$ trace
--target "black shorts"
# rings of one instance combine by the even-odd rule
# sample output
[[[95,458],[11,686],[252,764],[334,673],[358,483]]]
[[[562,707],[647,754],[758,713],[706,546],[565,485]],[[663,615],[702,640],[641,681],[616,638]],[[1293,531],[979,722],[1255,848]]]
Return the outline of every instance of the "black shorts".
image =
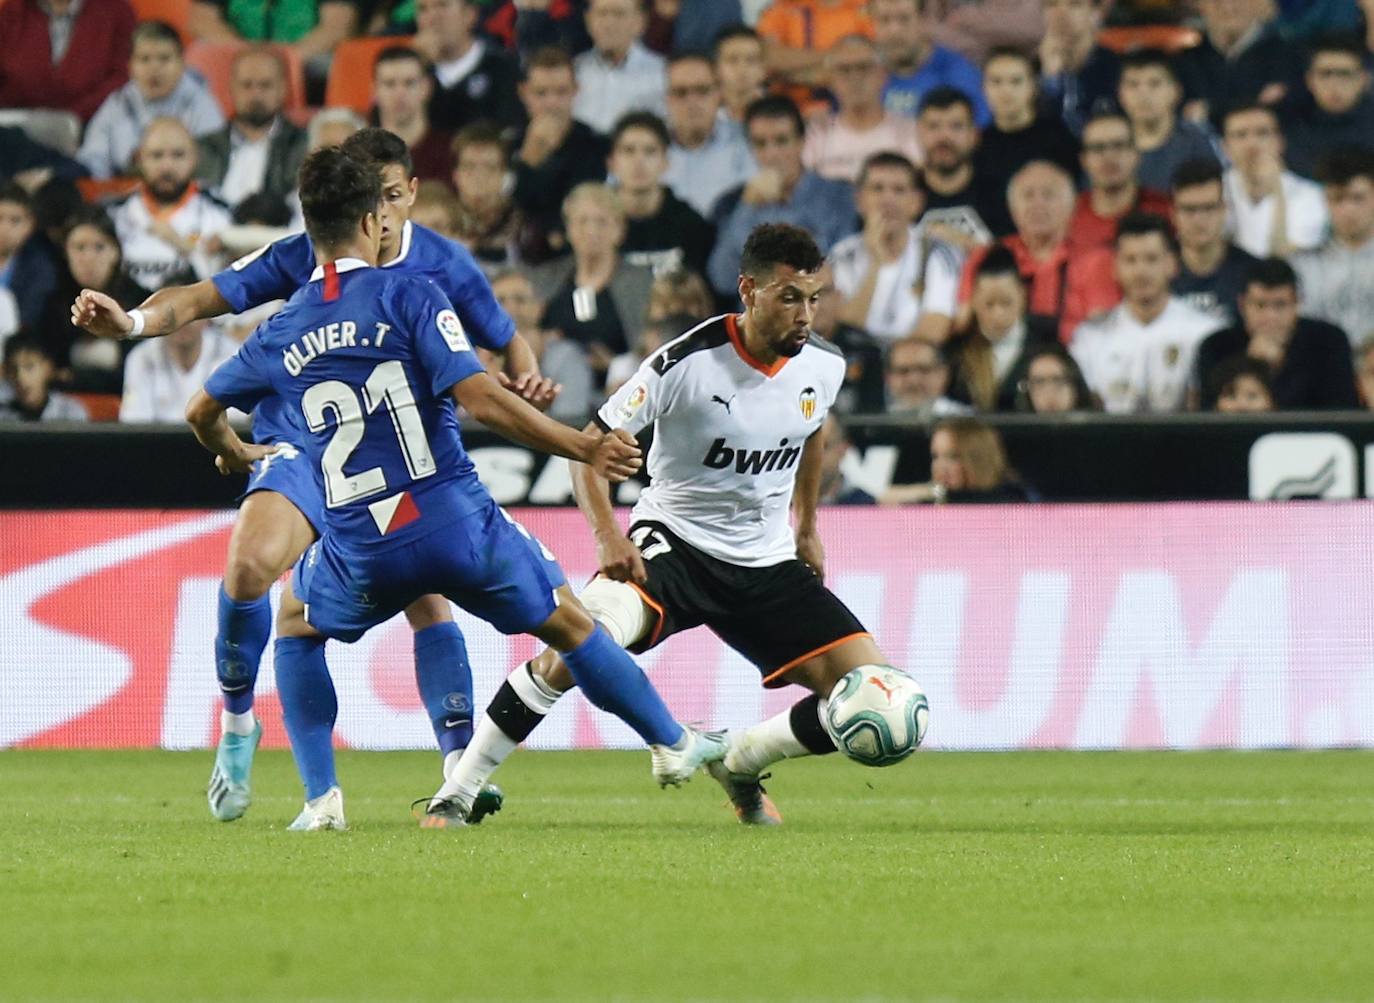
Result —
[[[807,564],[795,558],[769,567],[742,567],[719,560],[690,545],[660,523],[639,520],[631,526],[630,536],[639,542],[649,581],[643,586],[635,586],[657,615],[648,636],[629,648],[634,654],[649,650],[673,634],[703,625],[760,669],[766,688],[787,685],[781,677],[796,665],[867,631],[840,599],[828,590]]]

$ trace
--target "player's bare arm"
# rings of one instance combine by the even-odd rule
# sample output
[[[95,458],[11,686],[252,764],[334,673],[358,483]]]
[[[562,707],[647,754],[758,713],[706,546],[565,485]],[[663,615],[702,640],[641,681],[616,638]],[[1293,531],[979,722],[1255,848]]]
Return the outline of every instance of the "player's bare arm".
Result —
[[[276,451],[276,447],[244,443],[228,422],[225,407],[201,388],[187,405],[186,418],[202,445],[216,456],[216,466],[221,474],[247,473],[254,462]]]
[[[454,398],[473,418],[515,442],[589,465],[611,482],[620,482],[633,475],[641,466],[641,451],[632,436],[622,432],[579,431],[547,417],[515,394],[507,392],[484,371],[458,382],[452,390]]]
[[[211,318],[231,311],[231,307],[210,279],[188,285],[167,287],[156,292],[133,311],[127,312],[105,293],[84,288],[78,295],[71,309],[71,323],[98,337],[119,339],[136,337],[148,338],[166,335],[195,320]]]
[[[640,551],[624,533],[615,517],[608,481],[586,464],[574,464],[571,469],[571,481],[576,502],[593,531],[596,542],[598,566],[602,575],[617,581],[630,581],[642,584],[647,581],[647,574]],[[599,426],[593,421],[583,431],[593,435],[599,431]]]
[[[824,581],[824,550],[816,526],[816,517],[822,473],[822,460],[825,442],[825,427],[823,425],[807,439],[799,464],[792,504],[798,558],[812,568],[820,578]]]
[[[536,356],[531,345],[518,331],[512,337],[505,350],[502,370],[497,379],[503,387],[519,396],[541,411],[546,411],[563,388],[541,374]]]

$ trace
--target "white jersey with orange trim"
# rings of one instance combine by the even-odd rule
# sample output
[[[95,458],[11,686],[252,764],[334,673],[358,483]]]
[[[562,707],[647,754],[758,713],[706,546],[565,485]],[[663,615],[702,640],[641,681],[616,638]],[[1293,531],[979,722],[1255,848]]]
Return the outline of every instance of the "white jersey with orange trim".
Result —
[[[217,257],[205,252],[205,243],[231,225],[232,217],[227,207],[192,184],[178,202],[169,206],[157,205],[142,187],[112,207],[110,214],[120,240],[126,269],[134,280],[149,290],[156,291],[173,280],[184,278],[186,272],[193,272],[197,279],[209,278],[218,268]],[[153,232],[153,223],[158,220],[165,222],[179,236],[193,245],[189,256]]]
[[[751,356],[741,341],[738,316],[731,314],[709,319],[656,351],[600,409],[595,419],[605,430],[620,428],[635,434],[654,424],[654,434],[646,465],[651,481],[633,510],[633,519],[659,521],[688,543],[713,557],[742,567],[766,567],[797,556],[789,520],[790,505],[804,444],[821,426],[842,385],[846,363],[837,349],[813,333],[799,354],[766,367]]]

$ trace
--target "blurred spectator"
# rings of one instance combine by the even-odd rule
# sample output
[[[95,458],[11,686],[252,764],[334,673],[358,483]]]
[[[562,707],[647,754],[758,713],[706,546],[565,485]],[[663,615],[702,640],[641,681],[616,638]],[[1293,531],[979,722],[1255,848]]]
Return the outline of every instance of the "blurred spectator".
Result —
[[[1374,338],[1363,341],[1357,350],[1355,360],[1358,394],[1362,407],[1366,410],[1374,410]]]
[[[594,372],[603,376],[613,356],[627,351],[638,335],[646,314],[653,277],[651,270],[626,263],[618,252],[625,235],[624,210],[616,193],[603,184],[588,182],[575,187],[565,202],[564,213],[571,256],[544,264],[530,276],[540,298],[546,305],[541,325],[555,329],[586,349]]]
[[[744,17],[740,0],[652,0],[648,3],[649,25],[643,40],[647,46],[666,57],[673,52],[706,52],[720,32],[742,22]]]
[[[666,65],[662,57],[648,50],[640,40],[647,25],[642,0],[587,0],[586,24],[594,47],[575,58],[577,93],[573,105],[573,116],[599,133],[608,134],[618,119],[628,111],[645,110],[665,115]]]
[[[1054,325],[1065,343],[1084,320],[1111,308],[1121,299],[1115,280],[1113,254],[1107,249],[1074,252],[1068,241],[1068,225],[1076,203],[1071,176],[1058,165],[1037,160],[1019,169],[1009,184],[1009,204],[1017,232],[997,242],[1012,252],[1028,291],[1028,314]],[[958,302],[966,305],[971,299],[975,276],[986,250],[976,248],[964,265]]]
[[[231,78],[233,118],[225,128],[200,138],[198,179],[230,206],[236,206],[251,195],[261,192],[283,198],[295,189],[297,171],[306,154],[307,133],[282,115],[287,89],[286,71],[280,56],[269,47],[244,49],[234,57]]]
[[[1045,25],[1045,32],[1038,51],[1041,70],[1041,93],[1045,111],[1063,121],[1073,134],[1081,134],[1087,122],[1103,103],[1112,100],[1116,93],[1120,69],[1119,60],[1115,53],[1095,42],[1104,4],[1096,0],[1041,0]]]
[[[13,311],[19,325],[36,329],[42,318],[45,302],[57,283],[57,269],[47,238],[37,231],[32,198],[22,187],[12,183],[0,188],[0,296],[10,299],[14,305]]]
[[[128,80],[128,58],[136,17],[127,0],[8,0],[0,9],[0,108],[49,108],[71,112],[86,123],[106,99]]]
[[[671,316],[690,316],[698,322],[709,318],[716,313],[714,299],[704,279],[697,273],[684,270],[675,270],[654,276],[645,320],[657,322]]]
[[[581,182],[604,180],[608,149],[605,139],[571,115],[577,86],[572,63],[565,51],[553,47],[537,50],[527,62],[520,93],[529,121],[516,147],[514,200],[543,232],[549,235],[555,251],[565,246],[561,215],[563,203],[570,191]]]
[[[627,263],[649,267],[657,274],[685,267],[695,272],[703,272],[714,242],[714,228],[662,183],[666,172],[669,135],[664,122],[651,112],[630,112],[621,118],[613,130],[608,168],[626,216],[627,227],[621,253]]]
[[[873,29],[863,0],[774,0],[758,19],[757,30],[764,43],[765,64],[770,73],[793,84],[816,85],[823,83],[825,53],[843,37],[853,34],[873,35]]]
[[[541,374],[562,387],[548,409],[548,414],[557,420],[579,427],[585,423],[596,403],[594,377],[585,353],[580,345],[541,325],[544,305],[537,296],[529,279],[517,270],[503,270],[495,273],[491,280],[492,290],[499,304],[513,319],[516,329],[528,342],[538,358]]]
[[[854,183],[865,160],[872,154],[887,151],[900,153],[919,164],[921,155],[913,117],[884,110],[881,98],[884,73],[879,53],[873,42],[865,36],[855,35],[840,40],[828,53],[826,64],[831,88],[837,100],[838,110],[814,116],[807,123],[803,157],[805,166],[822,177]]]
[[[983,95],[979,70],[963,56],[931,41],[931,25],[926,14],[927,0],[873,0],[869,5],[873,21],[873,36],[885,59],[889,73],[883,95],[885,107],[890,113],[910,117],[915,115],[926,95],[936,88],[951,87],[963,93],[971,103],[977,125],[985,125],[990,117]]]
[[[65,238],[67,221],[88,205],[74,183],[54,178],[32,192],[32,204],[37,228],[46,237],[55,259]]]
[[[1203,407],[1211,410],[1217,401],[1206,393],[1214,386],[1212,375],[1218,366],[1237,355],[1265,361],[1273,374],[1271,395],[1278,410],[1358,408],[1350,344],[1343,330],[1328,323],[1299,316],[1297,278],[1291,266],[1280,258],[1268,258],[1255,263],[1240,301],[1241,325],[1215,333],[1201,344],[1197,360],[1198,381],[1204,390]]]
[[[198,40],[217,42],[247,41],[281,43],[294,48],[315,88],[321,91],[335,47],[354,34],[359,25],[361,5],[347,0],[279,0],[274,4],[246,3],[241,0],[192,0],[190,14],[190,32]]]
[[[134,192],[113,204],[111,212],[130,276],[139,284],[155,291],[164,285],[185,280],[192,275],[204,280],[217,270],[217,234],[232,222],[228,209],[216,199],[200,191],[193,182],[197,160],[197,148],[190,132],[174,118],[157,118],[146,127],[137,155],[142,181]]]
[[[1091,117],[1083,127],[1082,165],[1088,180],[1088,190],[1080,193],[1069,227],[1069,243],[1074,251],[1112,246],[1119,220],[1131,212],[1146,212],[1167,216],[1170,210],[1168,195],[1143,186],[1136,180],[1141,157],[1137,151],[1131,121],[1122,112],[1104,112]]]
[[[1172,412],[1184,409],[1199,343],[1221,325],[1216,318],[1196,310],[1170,292],[1170,283],[1177,271],[1177,245],[1166,219],[1142,212],[1123,219],[1116,238],[1116,273],[1124,297],[1121,304],[1100,320],[1086,322],[1074,335],[1072,350],[1087,381],[1109,412]]]
[[[527,63],[532,54],[545,47],[555,46],[569,53],[581,52],[592,46],[585,24],[586,0],[488,0],[497,11],[483,15],[482,31],[495,38],[501,38],[508,48],[514,43],[523,63]]]
[[[340,145],[350,136],[364,127],[366,123],[356,112],[347,108],[326,108],[315,114],[311,119],[307,127],[307,138],[308,152],[313,152],[324,147]]]
[[[218,234],[222,256],[227,260],[236,260],[268,244],[300,231],[296,214],[299,208],[294,202],[296,192],[286,197],[260,192],[244,199],[233,211],[233,224]]]
[[[1228,212],[1228,226],[1236,244],[1253,255],[1285,257],[1297,251],[1315,249],[1325,237],[1329,219],[1320,186],[1285,169],[1284,145],[1276,112],[1267,106],[1251,105],[1229,110],[1223,118],[1223,139],[1225,152],[1232,165],[1223,176]]]
[[[514,60],[498,47],[474,34],[479,14],[480,0],[417,0],[415,7],[416,30],[412,44],[431,64],[435,84],[428,108],[429,119],[435,128],[452,133],[478,121],[492,122],[503,129],[514,130],[524,123],[524,113],[517,96],[519,70]]]
[[[927,208],[922,220],[930,234],[966,250],[991,241],[992,235],[986,220],[1004,212],[1005,193],[990,189],[978,175],[973,164],[973,155],[979,139],[972,105],[960,90],[939,86],[925,95],[917,120],[918,138],[925,157],[924,170]]]
[[[670,315],[661,319],[646,321],[630,350],[615,357],[608,366],[603,393],[608,396],[612,395],[632,377],[644,360],[668,342],[698,326],[698,319],[685,315]]]
[[[56,375],[54,363],[43,343],[31,335],[22,332],[14,335],[4,342],[3,359],[4,378],[8,387],[7,400],[0,402],[0,421],[25,421],[29,422],[66,421],[84,422],[90,420],[87,411],[80,401],[52,388]]]
[[[921,338],[911,336],[897,341],[888,346],[885,373],[888,413],[910,417],[923,421],[949,415],[967,414],[971,410],[968,405],[954,400],[948,395],[951,379],[950,366],[940,348]]]
[[[542,235],[535,233],[511,197],[509,149],[496,126],[478,123],[466,127],[455,137],[453,148],[456,165],[452,178],[457,194],[456,202],[455,237],[467,246],[484,269],[515,266],[525,260],[526,252],[542,243]]]
[[[1295,101],[1283,112],[1283,125],[1290,169],[1305,177],[1314,178],[1324,157],[1335,150],[1351,147],[1374,148],[1374,99],[1370,92],[1370,76],[1366,63],[1369,56],[1359,38],[1348,36],[1327,37],[1313,45],[1305,81],[1312,100]]]
[[[959,52],[976,64],[982,65],[991,51],[1003,46],[1029,52],[1034,51],[1044,34],[1044,21],[1039,4],[1030,0],[943,0],[938,6],[941,12],[939,20],[932,30],[932,38]]]
[[[1183,161],[1216,157],[1211,138],[1203,128],[1194,123],[1180,120],[1177,113],[1182,97],[1182,90],[1168,55],[1159,50],[1144,49],[1126,54],[1121,61],[1121,73],[1118,92],[1120,106],[1130,120],[1139,161],[1135,177],[1144,188],[1162,192],[1169,190],[1175,170]]]
[[[1272,23],[1266,23],[1264,5],[1251,0],[1196,0],[1204,23],[1201,43],[1177,54],[1175,62],[1185,95],[1185,117],[1198,123],[1210,119],[1217,123],[1228,108],[1251,103],[1273,104],[1283,99],[1302,72],[1297,50],[1280,36]]]
[[[878,500],[885,505],[920,503],[1011,503],[1031,501],[1030,493],[1015,478],[1009,466],[1000,434],[995,428],[974,417],[956,417],[941,421],[935,427],[930,441],[931,481],[925,484],[894,485]]]
[[[446,132],[433,128],[429,120],[427,107],[435,85],[422,56],[415,50],[401,45],[385,48],[378,56],[373,71],[375,122],[382,128],[400,137],[409,148],[413,165],[413,176],[421,180],[438,180],[449,183],[453,169],[452,136]]]
[[[1029,162],[1042,160],[1057,164],[1073,178],[1079,170],[1078,141],[1058,117],[1038,114],[1036,74],[1032,58],[1015,49],[993,49],[983,69],[983,88],[991,113],[991,122],[983,129],[973,160],[975,174],[990,192],[1006,192],[1013,176]],[[1007,202],[1005,198],[999,202],[990,200],[984,210],[993,218],[984,219],[992,233],[998,237],[1010,234],[1014,228]]]
[[[102,208],[86,206],[70,219],[63,244],[67,273],[48,297],[39,330],[55,365],[69,383],[77,389],[104,392],[118,392],[127,343],[95,337],[71,323],[71,307],[81,289],[91,289],[107,294],[126,310],[134,308],[148,298],[150,291],[132,280],[124,270],[120,245],[112,221]]]
[[[220,105],[200,76],[186,72],[181,38],[172,27],[160,21],[141,22],[133,32],[129,69],[130,81],[109,96],[91,119],[77,157],[97,179],[129,173],[140,137],[150,122],[162,116],[177,119],[195,136],[203,136],[221,129],[226,124]]]
[[[883,351],[875,339],[863,330],[843,322],[840,317],[841,297],[835,285],[833,265],[827,260],[819,273],[822,282],[811,325],[812,331],[832,344],[842,352],[846,362],[846,372],[842,386],[836,397],[835,408],[843,414],[882,413],[886,408]]]
[[[766,222],[786,222],[809,229],[824,253],[853,229],[854,211],[852,188],[846,183],[821,178],[803,169],[801,154],[804,124],[794,104],[785,97],[763,97],[751,105],[746,117],[746,133],[760,170],[743,186],[720,198],[716,208],[717,240],[709,260],[708,277],[716,294],[729,301],[736,301],[740,252],[752,228]]]
[[[1297,255],[1292,263],[1300,279],[1302,312],[1307,316],[1337,324],[1358,345],[1374,330],[1374,153],[1363,149],[1349,149],[1328,155],[1320,173],[1331,222],[1331,236],[1319,249]]]
[[[1361,27],[1360,3],[1355,0],[1275,0],[1278,11],[1277,24],[1284,37],[1297,40],[1335,31],[1355,31]]]
[[[53,179],[72,181],[88,175],[87,169],[80,163],[30,138],[24,130],[18,126],[0,125],[0,183],[13,181],[33,193]]]
[[[867,492],[849,483],[844,471],[845,461],[853,448],[847,430],[835,411],[831,410],[826,415],[822,430],[824,436],[818,502],[827,505],[870,505],[875,503],[874,497]]]
[[[429,180],[419,182],[409,218],[414,223],[425,227],[453,240],[459,239],[458,222],[459,209],[456,197],[449,186],[439,181]]]
[[[1004,247],[994,247],[984,256],[975,274],[971,297],[971,324],[953,337],[945,352],[954,362],[951,395],[981,411],[1009,411],[1014,408],[1018,386],[1025,377],[1031,356],[1040,349],[1059,346],[1058,332],[1052,321],[1027,315],[1027,292],[1013,252]]]
[[[1211,385],[1205,392],[1208,397],[1215,400],[1215,410],[1224,413],[1260,413],[1274,411],[1274,403],[1269,366],[1263,361],[1241,355],[1218,364],[1209,377]]]
[[[1228,327],[1238,322],[1238,299],[1255,258],[1228,239],[1222,168],[1214,159],[1186,161],[1175,171],[1172,187],[1173,197],[1171,217],[1180,245],[1180,267],[1171,285],[1172,291],[1196,309],[1213,316]]]
[[[197,319],[165,337],[145,341],[133,347],[126,360],[119,420],[125,423],[179,423],[184,421],[187,402],[203,385],[213,371],[237,351],[238,343],[209,321]],[[231,410],[230,418],[243,417]]]
[[[702,54],[687,53],[670,57],[667,72],[667,94],[668,126],[672,141],[668,155],[668,168],[663,180],[681,198],[704,217],[709,217],[718,198],[727,191],[746,182],[756,169],[741,125],[731,119],[723,108],[715,70],[710,60]]]
[[[765,84],[767,76],[764,54],[764,44],[757,31],[743,24],[722,31],[717,37],[713,49],[713,61],[720,89],[723,109],[731,120],[742,128],[748,106],[766,93]]]
[[[1063,347],[1057,345],[1039,349],[1029,355],[1024,379],[1018,384],[1015,410],[1022,413],[1053,414],[1100,410],[1077,363]]]
[[[912,333],[939,344],[948,337],[955,313],[962,256],[955,247],[927,236],[917,221],[925,204],[919,169],[898,153],[884,152],[871,155],[862,166],[856,200],[863,223],[862,231],[838,242],[831,252],[836,284],[842,299],[841,320],[888,343]]]

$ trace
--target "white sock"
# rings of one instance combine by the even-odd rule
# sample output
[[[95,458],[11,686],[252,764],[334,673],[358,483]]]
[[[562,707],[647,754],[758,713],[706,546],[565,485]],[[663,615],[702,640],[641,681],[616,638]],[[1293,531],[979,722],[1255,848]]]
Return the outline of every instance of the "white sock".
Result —
[[[811,755],[810,751],[795,737],[790,720],[792,712],[790,708],[773,717],[757,724],[738,734],[731,734],[731,746],[724,761],[729,772],[756,776],[769,766],[781,760]]]
[[[243,736],[251,735],[257,722],[251,709],[241,714],[235,714],[222,709],[220,721],[222,733]]]

